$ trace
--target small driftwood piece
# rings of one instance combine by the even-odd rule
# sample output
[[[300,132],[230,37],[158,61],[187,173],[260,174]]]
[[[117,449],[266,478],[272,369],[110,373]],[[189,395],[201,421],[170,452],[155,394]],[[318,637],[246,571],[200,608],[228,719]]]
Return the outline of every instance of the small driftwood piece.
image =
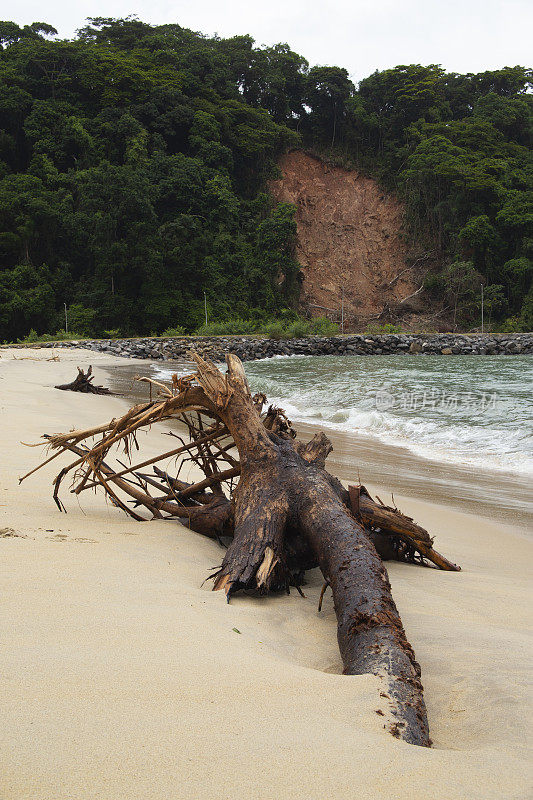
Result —
[[[106,387],[95,385],[91,382],[95,379],[92,373],[92,365],[90,365],[86,373],[78,366],[78,375],[72,383],[55,386],[56,389],[73,391],[77,392],[97,394],[111,394],[110,390]]]
[[[59,472],[54,483],[54,498],[61,511],[60,488],[67,474],[73,475],[72,493],[101,487],[111,502],[137,520],[147,519],[142,513],[161,519],[177,518],[193,530],[224,543],[227,548],[221,566],[213,573],[214,589],[223,589],[228,600],[240,590],[260,595],[303,585],[305,571],[318,565],[332,590],[338,625],[338,642],[346,675],[372,673],[379,676],[385,726],[395,736],[413,744],[429,746],[430,740],[419,667],[395,605],[383,560],[390,558],[454,571],[460,569],[434,550],[430,534],[396,509],[372,499],[363,486],[346,488],[324,468],[333,446],[322,432],[307,443],[299,441],[290,421],[281,409],[266,407],[265,395],[251,395],[240,359],[227,355],[227,374],[222,374],[213,363],[192,353],[197,372],[180,380],[174,375],[171,387],[142,378],[150,385],[150,401],[134,406],[121,417],[94,428],[44,437],[53,453],[21,480],[63,453],[72,453],[76,458]],[[132,464],[137,432],[165,419],[180,421],[182,433],[171,431],[178,445],[154,457]],[[204,477],[191,484],[180,479],[180,468],[189,461],[195,463]],[[122,445],[129,463],[119,462],[115,454]],[[152,388],[159,394],[152,400]]]

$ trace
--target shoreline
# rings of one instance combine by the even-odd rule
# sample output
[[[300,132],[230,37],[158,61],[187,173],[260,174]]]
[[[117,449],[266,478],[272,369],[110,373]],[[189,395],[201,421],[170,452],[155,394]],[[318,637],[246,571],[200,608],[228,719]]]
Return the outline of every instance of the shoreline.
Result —
[[[0,621],[3,691],[0,701],[0,795],[7,800],[208,800],[245,795],[253,800],[321,800],[325,798],[383,800],[402,795],[423,800],[526,800],[531,752],[527,732],[532,710],[527,660],[531,654],[528,572],[533,546],[519,528],[402,495],[400,507],[436,536],[436,547],[463,567],[459,574],[386,562],[394,597],[421,666],[434,748],[417,748],[392,738],[380,725],[377,679],[370,675],[341,676],[332,597],[327,593],[321,615],[315,611],[323,580],[317,570],[309,573],[305,596],[240,597],[228,605],[202,581],[220,558],[220,546],[174,522],[136,523],[95,493],[77,499],[63,487],[68,514],[60,514],[53,502],[51,480],[60,467],[60,458],[18,486],[18,477],[42,459],[42,451],[23,448],[19,441],[36,442],[42,433],[91,426],[121,414],[126,401],[120,397],[57,392],[52,386],[72,379],[76,366],[91,363],[86,351],[62,351],[59,362],[47,362],[47,351],[33,350],[14,360],[4,351],[0,360],[4,456],[0,463],[0,520],[2,557]],[[161,451],[163,425],[141,436],[140,445],[148,457]],[[96,382],[106,384],[107,368],[126,364],[98,354],[92,358]]]
[[[308,422],[294,421],[294,428],[304,441],[323,429],[334,448],[327,461],[328,469],[341,480],[353,483],[361,482],[374,491],[422,500],[484,517],[488,517],[522,528],[525,534],[533,531],[533,501],[530,482],[526,476],[488,469],[480,472],[472,467],[426,458],[400,445],[385,442],[377,437],[353,432],[342,432]],[[105,367],[112,390],[125,399],[130,398],[131,403],[146,399],[146,388],[132,384],[133,376],[139,372],[139,367],[127,364]],[[169,368],[186,366],[186,361],[168,365]],[[143,365],[151,371],[151,361]],[[166,366],[157,361],[157,369]]]

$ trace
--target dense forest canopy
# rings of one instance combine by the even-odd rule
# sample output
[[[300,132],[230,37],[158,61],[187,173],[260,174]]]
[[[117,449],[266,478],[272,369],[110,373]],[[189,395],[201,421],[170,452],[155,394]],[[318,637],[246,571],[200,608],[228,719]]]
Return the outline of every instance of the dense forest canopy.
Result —
[[[298,265],[293,254],[296,232],[293,206],[271,201],[265,183],[276,174],[276,159],[288,148],[304,147],[368,172],[404,200],[410,236],[437,253],[439,270],[428,279],[428,290],[461,308],[468,321],[468,295],[483,281],[493,318],[517,329],[533,328],[533,208],[531,146],[532,114],[531,71],[519,66],[478,74],[446,73],[440,66],[402,66],[371,75],[355,87],[341,67],[312,67],[286,44],[256,48],[252,37],[209,38],[176,25],[151,26],[133,18],[120,20],[94,18],[73,40],[58,40],[52,26],[39,22],[22,28],[11,22],[0,22],[0,340],[13,340],[34,328],[40,333],[61,327],[66,304],[72,327],[80,334],[101,335],[109,331],[125,334],[160,332],[177,323],[192,331],[203,321],[204,292],[215,317],[272,318],[298,302]]]

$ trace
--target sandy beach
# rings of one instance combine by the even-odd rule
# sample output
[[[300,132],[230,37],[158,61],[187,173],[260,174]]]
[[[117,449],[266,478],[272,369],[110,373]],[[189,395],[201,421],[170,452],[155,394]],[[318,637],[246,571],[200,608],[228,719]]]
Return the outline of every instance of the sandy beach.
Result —
[[[317,570],[310,574],[305,599],[296,594],[265,599],[235,598],[229,606],[203,579],[221,559],[221,547],[173,522],[137,523],[106,503],[103,495],[75,497],[62,491],[69,514],[60,514],[52,499],[51,481],[59,469],[59,458],[18,486],[18,478],[38,463],[43,451],[23,447],[20,442],[36,443],[43,434],[90,426],[122,413],[126,402],[118,397],[89,396],[54,390],[54,385],[73,379],[76,365],[93,364],[97,383],[109,383],[106,367],[132,362],[77,350],[58,350],[60,361],[49,361],[51,350],[0,350],[0,406],[2,417],[2,458],[0,462],[0,664],[3,681],[0,703],[0,797],[4,800],[227,800],[242,796],[254,800],[386,800],[404,797],[428,800],[527,800],[532,790],[530,571],[533,544],[522,527],[506,523],[478,504],[476,514],[414,497],[395,495],[398,505],[436,536],[436,548],[463,567],[459,574],[387,563],[393,594],[421,666],[434,748],[415,748],[388,735],[380,718],[378,684],[375,676],[342,677],[333,606],[328,593],[322,614],[316,612],[322,580]],[[145,435],[140,442],[146,456],[161,451],[162,427]],[[386,495],[388,483],[370,485]]]

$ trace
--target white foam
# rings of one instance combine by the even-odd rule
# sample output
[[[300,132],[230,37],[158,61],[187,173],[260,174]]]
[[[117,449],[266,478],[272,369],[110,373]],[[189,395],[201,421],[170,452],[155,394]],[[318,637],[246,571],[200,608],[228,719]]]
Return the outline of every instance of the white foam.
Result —
[[[246,369],[252,389],[266,392],[270,402],[283,408],[291,420],[316,424],[327,429],[370,437],[391,445],[401,446],[422,457],[436,461],[475,466],[479,470],[495,470],[533,476],[533,457],[531,404],[524,398],[531,383],[528,377],[533,361],[524,362],[525,357],[504,356],[484,357],[482,364],[473,356],[466,356],[459,362],[428,356],[406,361],[393,356],[385,361],[380,357],[357,359],[357,370],[351,357],[276,356],[271,359],[246,363]],[[415,392],[437,390],[449,393],[466,392],[481,385],[488,387],[498,400],[496,405],[482,414],[474,409],[427,408],[379,410],[376,406],[376,393],[384,389],[396,396],[408,386]],[[169,380],[173,370],[154,364],[154,375],[160,380]],[[442,364],[448,364],[448,370],[442,370]]]

